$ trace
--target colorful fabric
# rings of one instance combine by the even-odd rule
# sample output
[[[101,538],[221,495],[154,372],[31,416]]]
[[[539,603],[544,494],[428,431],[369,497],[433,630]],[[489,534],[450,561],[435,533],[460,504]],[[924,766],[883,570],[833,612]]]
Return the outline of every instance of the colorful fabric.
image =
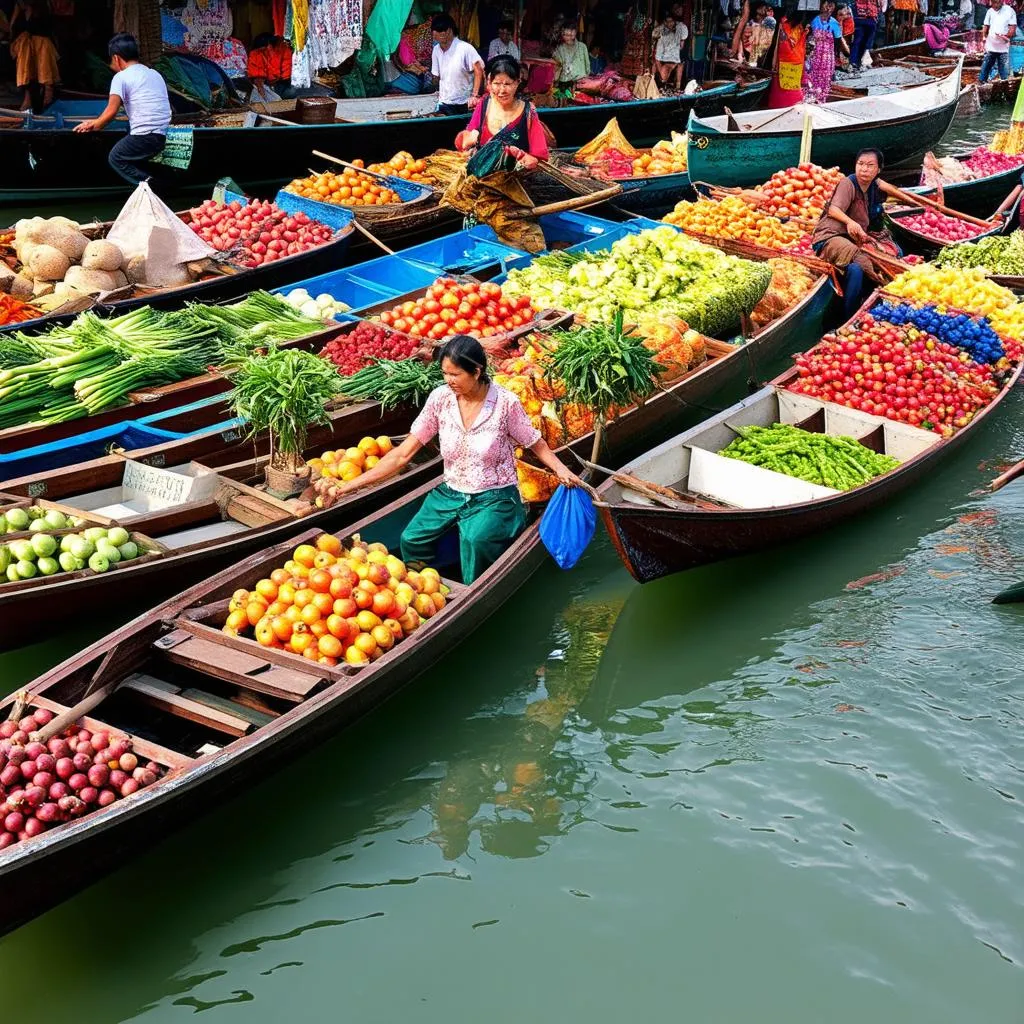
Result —
[[[506,144],[518,146],[537,158],[546,160],[549,156],[549,149],[542,125],[532,104],[524,104],[523,112],[515,121],[505,126],[498,134],[513,128],[516,136],[514,140],[506,138]],[[475,109],[466,130],[475,130],[480,133],[479,142],[482,145],[490,141],[493,136],[487,122],[486,114],[491,99],[488,95]]]
[[[475,494],[489,489],[517,486],[514,447],[530,448],[541,439],[541,434],[531,423],[519,399],[506,389],[491,383],[483,406],[469,430],[464,427],[456,395],[447,385],[434,389],[409,431],[424,445],[437,436],[443,460],[445,480],[450,487],[466,494]]]
[[[250,52],[248,60],[248,77],[255,79],[260,78],[270,82],[290,80],[292,71],[292,50],[288,43],[283,39]]]
[[[792,26],[784,16],[780,21],[777,48],[778,66],[772,79],[766,104],[768,108],[780,108],[795,105],[803,100],[802,81],[807,48],[808,30],[804,25]]]
[[[475,494],[461,493],[443,483],[425,496],[423,504],[401,534],[401,548],[403,560],[410,564],[430,564],[436,561],[438,543],[442,536],[457,526],[459,535],[461,572],[463,583],[471,584],[507,550],[526,525],[526,511],[516,486],[491,489]]]
[[[824,22],[817,16],[811,23],[811,35],[813,46],[806,77],[806,98],[814,102],[821,103],[827,102],[835,69],[835,39],[842,37],[840,27],[834,18]]]
[[[10,47],[10,52],[15,61],[16,69],[16,83],[19,89],[35,83],[43,85],[53,85],[60,82],[56,49],[52,40],[44,36],[33,35],[26,31],[19,34]]]
[[[853,7],[855,16],[859,18],[877,20],[881,11],[880,4],[880,0],[854,0]]]
[[[189,47],[196,51],[201,50],[207,42],[223,40],[231,36],[233,28],[233,19],[227,0],[189,0],[178,16],[189,35]]]

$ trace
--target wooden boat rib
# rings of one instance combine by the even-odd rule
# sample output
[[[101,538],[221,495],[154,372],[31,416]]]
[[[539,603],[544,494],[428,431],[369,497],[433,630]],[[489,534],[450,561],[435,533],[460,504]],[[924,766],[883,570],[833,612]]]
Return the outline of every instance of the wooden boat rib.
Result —
[[[753,553],[806,536],[876,506],[933,472],[939,460],[958,448],[992,415],[1020,378],[1024,363],[1019,365],[990,404],[978,412],[969,424],[948,438],[907,425],[786,391],[797,375],[792,369],[756,394],[652,450],[623,468],[623,473],[670,490],[679,498],[654,504],[649,495],[610,478],[599,488],[601,517],[616,550],[627,569],[641,583],[732,557]],[[840,493],[744,464],[716,455],[737,436],[734,426],[765,425],[784,421],[811,431],[851,436],[872,449],[894,455],[902,465],[856,488]],[[714,476],[726,462],[733,479]],[[733,499],[726,504],[720,500],[725,493]]]
[[[955,116],[960,90],[961,62],[957,63],[944,78],[895,93],[821,105],[801,104],[783,111],[755,111],[736,118],[741,130],[729,130],[729,119],[724,116],[704,118],[692,114],[688,126],[688,166],[691,179],[714,184],[749,187],[767,180],[777,169],[798,163],[804,113],[809,114],[814,125],[811,159],[824,166],[837,165],[850,172],[857,151],[867,145],[879,147],[886,155],[886,166],[899,166],[917,159],[942,138]]]
[[[169,769],[158,782],[130,797],[0,852],[0,884],[6,894],[0,919],[1,935],[80,890],[169,831],[253,779],[268,772],[284,758],[305,750],[391,696],[474,630],[533,574],[545,557],[535,521],[471,587],[452,580],[452,600],[444,610],[367,669],[330,668],[225,635],[216,628],[230,593],[282,563],[295,546],[357,514],[353,501],[298,522],[265,530],[244,551],[235,544],[218,563],[232,567],[134,620],[31,683],[29,707],[45,707],[56,713],[75,704],[87,690],[118,681],[122,687],[80,721],[88,728],[111,727],[116,734],[130,735],[139,754]],[[821,312],[826,296],[822,285],[742,348],[710,341],[708,360],[651,400],[622,414],[606,428],[607,457],[612,459],[661,433],[682,406],[701,403],[742,372],[752,355],[770,357],[797,322]],[[344,539],[356,533],[396,549],[400,531],[438,479],[418,480],[414,490],[337,533]],[[200,574],[200,559],[193,553],[152,559],[178,585]],[[131,569],[101,579],[124,602]],[[590,454],[591,435],[573,441],[571,450]],[[94,479],[95,466],[76,470],[78,484]],[[9,619],[0,586],[0,624]],[[71,586],[59,594],[65,605],[73,599]],[[209,572],[215,560],[203,558],[202,571]],[[0,702],[0,718],[15,698]]]

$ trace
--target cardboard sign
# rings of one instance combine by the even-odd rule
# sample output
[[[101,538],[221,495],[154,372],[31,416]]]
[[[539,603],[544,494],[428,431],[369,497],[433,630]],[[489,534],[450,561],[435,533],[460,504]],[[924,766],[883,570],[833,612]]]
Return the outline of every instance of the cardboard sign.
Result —
[[[194,463],[178,471],[163,469],[127,459],[122,484],[124,498],[131,500],[140,499],[145,502],[148,510],[156,510],[210,498],[216,491],[219,484],[219,475]]]

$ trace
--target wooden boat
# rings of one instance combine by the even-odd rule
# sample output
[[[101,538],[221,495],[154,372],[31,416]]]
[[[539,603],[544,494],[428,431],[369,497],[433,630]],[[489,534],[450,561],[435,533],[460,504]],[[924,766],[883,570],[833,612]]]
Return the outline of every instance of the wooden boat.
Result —
[[[290,525],[285,534],[270,529],[262,535],[257,552],[240,561],[237,549],[219,563],[231,567],[141,616],[31,683],[29,707],[55,711],[74,706],[86,693],[116,682],[120,688],[80,720],[86,728],[109,727],[117,735],[130,735],[140,757],[153,760],[169,770],[157,783],[109,806],[0,852],[0,883],[6,895],[0,906],[0,935],[66,899],[160,837],[237,790],[237,784],[270,772],[282,758],[309,748],[386,699],[462,640],[519,589],[546,558],[535,520],[502,557],[468,588],[445,572],[452,591],[450,604],[378,661],[363,669],[331,668],[225,636],[215,620],[231,593],[242,583],[250,584],[287,558],[296,545],[357,515],[350,502],[317,519]],[[742,373],[752,352],[766,356],[781,344],[789,329],[818,307],[820,293],[814,294],[742,349],[713,342],[709,360],[642,406],[628,410],[606,428],[607,458],[612,459],[663,432],[684,403],[699,403]],[[437,479],[337,532],[345,540],[356,533],[397,550],[399,534]],[[185,571],[172,570],[169,559],[165,554],[146,563],[175,574],[181,587]],[[122,602],[128,569],[102,577],[120,584],[116,592]],[[573,442],[573,450],[590,454],[591,436]],[[192,565],[191,579],[211,570],[209,561]],[[0,717],[6,717],[14,696],[0,703]],[[7,618],[0,587],[0,622]]]
[[[158,587],[164,594],[285,535],[308,523],[337,523],[352,513],[347,504],[311,514],[300,520],[286,509],[273,505],[265,525],[243,530],[223,519],[220,505],[209,497],[151,511],[125,502],[122,486],[127,462],[167,468],[181,476],[195,463],[222,476],[224,488],[236,481],[254,486],[268,451],[264,437],[254,445],[243,442],[233,426],[234,437],[229,444],[219,433],[206,433],[135,452],[101,458],[73,467],[32,474],[0,484],[0,501],[32,500],[41,505],[77,509],[84,518],[110,520],[167,548],[157,558],[127,564],[108,574],[60,574],[16,584],[0,584],[0,649],[17,644],[29,632],[21,628],[55,597],[68,604],[85,599],[99,601],[115,593],[119,601],[151,598]],[[816,325],[832,293],[825,278],[798,303],[739,347],[709,339],[709,359],[639,407],[626,412],[607,430],[607,451],[614,458],[660,431],[689,404],[705,402],[716,390],[754,370],[756,359],[769,359],[800,324]],[[377,403],[359,403],[332,414],[330,426],[311,431],[308,453],[355,444],[363,435],[406,433],[416,410],[404,407],[383,413]],[[412,486],[427,470],[417,470],[374,490],[359,491],[360,510]],[[573,450],[589,454],[590,435],[573,443]]]
[[[997,594],[992,601],[993,604],[1007,604],[1024,602],[1024,582],[1020,582],[1005,589]]]
[[[254,268],[247,268],[224,262],[210,261],[201,278],[186,285],[173,287],[132,286],[97,297],[86,296],[73,300],[41,317],[11,325],[0,325],[0,333],[47,327],[56,323],[69,321],[78,312],[97,305],[117,315],[146,304],[161,309],[178,308],[190,301],[207,302],[236,298],[257,290],[269,290],[280,287],[299,276],[310,277],[343,264],[354,233],[351,212],[339,206],[329,212],[333,222],[339,225],[330,241],[301,253],[297,253]],[[83,225],[83,233],[92,238],[104,238],[111,227],[112,221],[93,225]],[[0,263],[16,260],[13,249],[0,243]],[[177,215],[184,221],[187,215],[182,212]],[[302,208],[309,209],[311,204],[303,203]]]
[[[688,126],[688,169],[692,180],[727,186],[753,186],[767,180],[777,169],[798,164],[801,136],[805,114],[810,116],[814,128],[810,158],[823,166],[838,165],[849,173],[858,150],[868,145],[880,147],[886,155],[887,168],[917,161],[943,137],[955,115],[960,89],[960,66],[958,62],[945,78],[882,97],[871,97],[821,105],[803,104],[784,110],[755,111],[736,118],[740,131],[729,130],[729,119],[723,116],[704,118],[691,114]]]
[[[166,192],[206,192],[225,174],[231,174],[248,192],[266,191],[305,172],[311,151],[317,148],[350,159],[360,157],[369,162],[387,161],[394,153],[398,133],[402,147],[412,152],[432,152],[441,140],[451,140],[465,125],[465,116],[423,116],[404,119],[376,119],[322,124],[292,124],[286,117],[257,114],[251,127],[216,117],[194,127],[192,160],[188,170],[174,173]],[[124,135],[124,127],[109,127],[101,132],[75,136],[70,126],[57,128],[55,121],[37,117],[13,127],[0,127],[0,150],[5,156],[5,174],[0,186],[0,203],[20,205],[36,201],[65,202],[69,200],[124,195],[129,191],[107,164],[108,151]],[[733,82],[691,95],[648,100],[541,109],[541,116],[562,146],[577,147],[596,135],[610,116],[615,116],[630,137],[649,146],[683,126],[692,110],[703,115],[721,113],[726,104],[733,110],[752,107],[764,94],[762,82],[741,90]],[[76,167],[75,181],[69,184],[67,167]]]
[[[1019,167],[967,181],[947,184],[943,186],[943,200],[944,204],[958,211],[982,218],[990,216],[1001,203],[1021,181],[1021,176],[1024,171],[1024,161]],[[905,190],[935,198],[936,190],[923,187],[915,184]],[[956,159],[965,160],[971,153],[957,153]]]
[[[674,491],[680,500],[655,498],[610,479],[599,488],[601,517],[624,566],[641,583],[716,561],[755,552],[804,537],[874,507],[934,472],[940,460],[959,447],[988,419],[1019,378],[1024,364],[1018,366],[997,397],[966,426],[946,440],[935,433],[786,391],[797,371],[791,370],[760,391],[629,463],[622,472]],[[790,423],[811,431],[854,437],[870,448],[895,456],[902,465],[862,486],[844,492],[834,491],[717,455],[737,436],[734,426],[768,425],[774,422]]]
[[[885,210],[884,216],[885,222],[893,238],[905,252],[918,254],[929,258],[935,255],[948,244],[924,234],[906,225],[906,219],[922,212],[918,208],[905,207],[901,209]],[[995,223],[989,230],[978,229],[980,233],[966,241],[975,241],[1007,233],[1015,225],[1019,203],[1019,199],[1011,211],[1009,220]]]

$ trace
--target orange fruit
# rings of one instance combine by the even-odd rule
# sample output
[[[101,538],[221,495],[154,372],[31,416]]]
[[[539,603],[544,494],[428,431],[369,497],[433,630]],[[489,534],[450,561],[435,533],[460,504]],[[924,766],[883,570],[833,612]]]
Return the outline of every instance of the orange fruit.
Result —
[[[380,617],[371,611],[367,610],[362,610],[356,616],[356,620],[360,630],[364,632],[368,632],[376,626],[380,625],[382,621]]]
[[[315,640],[314,636],[307,630],[294,632],[288,642],[288,649],[297,654],[301,654],[311,646]]]
[[[378,447],[380,456],[383,456],[393,449],[393,443],[390,437],[386,435],[381,435],[374,439]]]
[[[278,587],[289,580],[290,575],[286,569],[278,568],[273,571],[270,576],[271,581],[277,585]]]
[[[293,559],[301,566],[308,568],[312,568],[317,551],[312,545],[305,544],[298,546],[293,554]]]
[[[354,617],[359,610],[358,606],[354,600],[350,598],[342,598],[334,600],[333,613],[346,619]]]
[[[271,627],[276,638],[281,642],[285,642],[290,639],[293,632],[293,625],[285,616],[276,616],[271,621]]]
[[[314,637],[318,639],[328,633],[328,629],[325,622],[321,619],[316,622],[309,625],[309,631]]]
[[[237,632],[245,629],[250,625],[246,611],[243,609],[234,609],[236,610],[230,611],[224,624],[227,628]]]
[[[371,455],[367,456],[365,464],[365,469],[368,470],[374,467],[380,462],[380,457]]]
[[[352,584],[347,578],[339,576],[332,579],[329,589],[329,593],[334,599],[349,598],[352,592]]]
[[[314,561],[314,568],[323,569],[335,564],[336,560],[335,555],[325,551],[318,551]]]
[[[278,591],[278,585],[269,579],[261,579],[256,585],[255,590],[258,595],[264,598],[269,602],[275,601]]]
[[[250,594],[248,590],[241,589],[234,592],[229,603],[229,611],[239,608],[243,608],[249,603]]]
[[[268,605],[261,601],[250,601],[246,606],[245,611],[249,624],[254,626],[265,616]]]
[[[358,448],[364,452],[368,456],[380,456],[380,449],[375,439],[371,437],[363,437],[358,444]]]
[[[364,665],[369,663],[369,656],[359,648],[353,645],[346,648],[344,656],[346,663],[356,665]]]
[[[361,475],[362,471],[361,466],[347,460],[339,464],[337,472],[339,478],[346,482],[352,480]]]
[[[316,539],[315,546],[321,551],[327,552],[335,556],[339,556],[343,549],[341,541],[337,536],[325,533],[321,535]]]
[[[386,625],[382,623],[371,630],[371,635],[377,644],[379,648],[386,651],[394,645],[396,639],[391,629]]]
[[[286,605],[290,605],[294,603],[296,592],[296,586],[290,582],[285,582],[280,587],[278,592],[277,601]]]
[[[374,613],[382,618],[386,618],[393,614],[396,608],[396,599],[394,594],[390,590],[384,589],[373,596],[371,607]]]
[[[343,616],[336,614],[332,614],[327,619],[325,624],[331,635],[341,640],[347,639],[349,635],[349,630],[347,621]]]
[[[335,636],[329,633],[319,638],[317,645],[320,654],[334,658],[340,657],[343,651],[343,647],[341,641]]]
[[[312,606],[317,608],[323,616],[330,615],[333,611],[334,598],[328,593],[317,593],[313,599]]]
[[[328,594],[333,579],[326,570],[321,568],[311,570],[309,578],[309,586],[315,593]]]
[[[315,604],[310,603],[304,606],[301,610],[300,616],[302,621],[309,625],[319,621],[321,617],[321,613]]]
[[[301,609],[310,604],[316,592],[307,587],[296,591],[294,603],[295,607]]]
[[[272,628],[269,620],[263,619],[256,625],[255,632],[255,637],[258,643],[263,646],[273,646],[277,639]]]
[[[370,633],[364,632],[360,632],[355,638],[353,642],[354,646],[365,654],[371,656],[379,649],[376,641]]]

